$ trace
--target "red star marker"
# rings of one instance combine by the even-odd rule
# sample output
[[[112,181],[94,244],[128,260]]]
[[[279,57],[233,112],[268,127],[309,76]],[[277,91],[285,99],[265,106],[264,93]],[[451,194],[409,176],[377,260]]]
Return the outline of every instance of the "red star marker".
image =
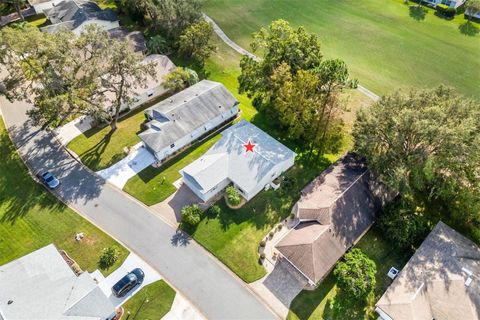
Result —
[[[247,144],[242,145],[244,146],[246,150],[245,152],[251,152],[255,151],[253,150],[256,145],[251,143],[250,139],[249,139]]]

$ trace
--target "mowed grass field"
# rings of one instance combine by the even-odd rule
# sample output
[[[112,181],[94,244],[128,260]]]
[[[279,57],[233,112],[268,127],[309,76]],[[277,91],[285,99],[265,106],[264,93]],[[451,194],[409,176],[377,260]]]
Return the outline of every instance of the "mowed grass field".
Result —
[[[302,0],[205,0],[204,11],[216,21],[229,37],[245,48],[249,48],[252,33],[276,19],[283,18],[295,26],[303,25],[309,32],[318,34],[322,43],[323,52],[327,58],[341,58],[347,63],[353,76],[359,79],[360,83],[376,93],[383,94],[391,91],[398,87],[431,87],[443,83],[456,88],[464,94],[480,99],[480,34],[469,36],[461,33],[460,28],[466,21],[461,15],[450,21],[435,16],[433,10],[429,9],[424,20],[417,20],[411,16],[409,6],[404,4],[402,0]],[[479,24],[474,25],[480,29]]]
[[[40,185],[34,182],[28,173],[27,169],[19,157],[5,129],[2,119],[0,117],[0,266],[49,244],[54,243],[58,249],[63,249],[78,263],[83,270],[93,271],[98,268],[97,264],[103,247],[116,246],[120,253],[118,261],[115,265],[104,272],[105,275],[115,270],[128,255],[128,251],[114,240],[60,202]],[[74,237],[77,232],[83,232],[85,236],[81,242],[75,241]]]

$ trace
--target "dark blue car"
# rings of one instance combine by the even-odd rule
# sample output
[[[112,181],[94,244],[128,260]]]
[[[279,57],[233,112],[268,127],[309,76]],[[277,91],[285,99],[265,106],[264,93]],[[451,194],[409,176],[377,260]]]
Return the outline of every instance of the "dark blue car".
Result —
[[[130,272],[125,276],[118,281],[112,288],[112,293],[117,297],[123,297],[135,287],[143,282],[144,278],[144,272],[140,268],[136,268]]]
[[[51,173],[47,171],[46,172],[39,174],[38,175],[39,180],[40,179],[42,183],[46,185],[48,188],[53,189],[57,188],[60,184],[60,181]]]

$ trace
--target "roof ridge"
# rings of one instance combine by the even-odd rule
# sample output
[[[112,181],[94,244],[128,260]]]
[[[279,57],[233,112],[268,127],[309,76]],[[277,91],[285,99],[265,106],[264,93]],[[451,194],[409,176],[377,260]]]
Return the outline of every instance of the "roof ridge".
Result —
[[[181,91],[174,95],[166,99],[159,102],[158,104],[160,104],[165,101],[170,101],[171,104],[174,100],[175,96],[180,94],[181,93],[185,93],[185,91],[204,81],[213,83],[216,85],[207,88],[199,93],[196,93],[194,97],[189,100],[184,100],[178,105],[173,110],[175,110],[181,107],[182,107],[187,103],[191,101],[196,97],[198,97],[215,88],[221,85],[221,83],[209,80],[203,80],[194,85],[189,87],[183,91]],[[154,105],[145,110],[151,109],[151,107],[153,111],[155,107],[155,105]],[[170,109],[166,112],[171,112],[172,110],[173,109]]]
[[[255,147],[253,151],[253,152],[257,154],[269,162],[273,163],[273,161],[265,156],[259,152],[255,150]],[[232,135],[241,142],[243,143],[241,144],[248,143],[244,141],[243,141],[240,137],[235,134],[235,132],[233,132]],[[249,140],[250,142],[250,137]]]

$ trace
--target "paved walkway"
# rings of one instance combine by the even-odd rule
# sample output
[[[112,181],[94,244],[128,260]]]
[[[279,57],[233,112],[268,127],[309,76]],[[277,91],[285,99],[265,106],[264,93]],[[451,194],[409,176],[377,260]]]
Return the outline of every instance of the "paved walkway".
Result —
[[[144,169],[151,165],[155,162],[155,157],[144,147],[142,141],[136,145],[132,147],[131,153],[123,159],[106,169],[98,171],[97,173],[106,180],[121,189],[124,187],[128,180]]]
[[[138,255],[164,277],[209,319],[272,319],[277,318],[270,310],[244,283],[203,248],[185,235],[185,241],[176,241],[182,233],[160,219],[150,209],[109,184],[72,158],[50,133],[33,126],[29,123],[26,111],[32,107],[26,102],[11,102],[0,96],[0,105],[7,129],[19,153],[33,173],[41,169],[51,171],[63,182],[53,193],[81,215],[112,236]]]
[[[260,59],[259,57],[248,51],[240,46],[228,37],[215,21],[205,14],[204,13],[204,18],[207,22],[211,23],[215,32],[222,40],[224,42],[233,49],[242,55],[246,55],[250,57],[255,61],[259,61]],[[371,91],[359,84],[357,89],[361,92],[366,95],[374,101],[379,101],[380,97]]]

